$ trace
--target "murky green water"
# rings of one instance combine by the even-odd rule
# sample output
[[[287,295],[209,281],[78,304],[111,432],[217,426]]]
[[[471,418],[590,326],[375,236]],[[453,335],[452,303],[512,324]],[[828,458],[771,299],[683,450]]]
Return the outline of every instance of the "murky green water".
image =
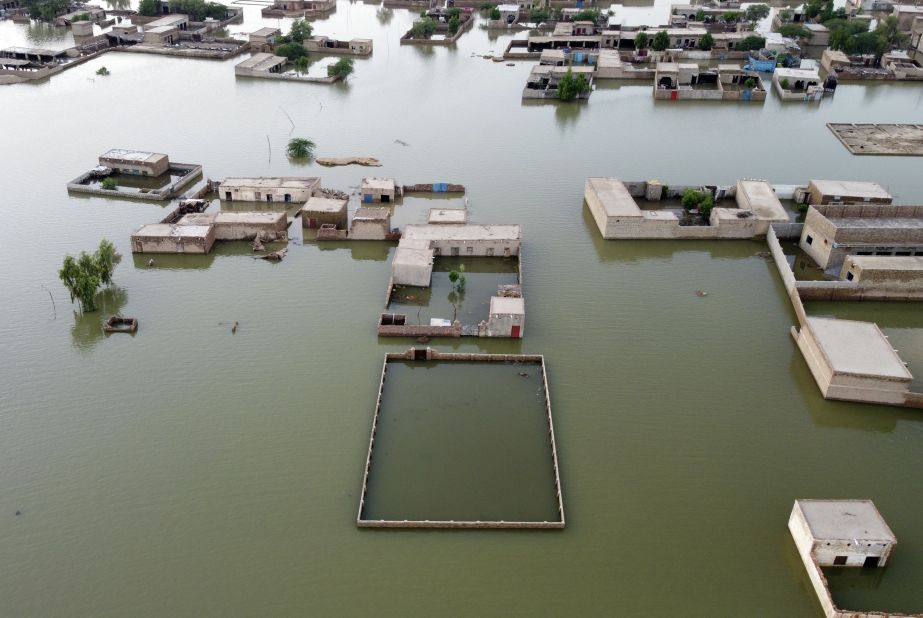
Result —
[[[471,30],[454,50],[397,46],[411,13],[343,2],[318,33],[375,38],[375,51],[346,83],[331,86],[234,79],[233,64],[113,53],[40,84],[2,88],[4,169],[0,248],[0,596],[3,616],[523,615],[709,615],[818,616],[819,610],[785,526],[794,498],[873,498],[900,541],[881,583],[849,594],[849,600],[868,607],[921,611],[923,416],[913,411],[823,401],[788,332],[794,320],[778,277],[758,243],[603,242],[581,202],[586,175],[727,184],[742,176],[795,184],[811,177],[877,180],[904,202],[923,201],[920,159],[850,157],[824,122],[919,122],[923,92],[918,86],[843,86],[821,105],[716,105],[652,101],[650,85],[601,84],[587,105],[522,105],[519,96],[531,63],[510,67],[472,56],[504,48],[508,37]],[[318,174],[329,188],[353,188],[369,170],[289,164],[282,151],[289,136],[310,136],[323,156],[377,156],[385,165],[373,172],[408,183],[441,181],[466,183],[472,221],[523,224],[527,333],[524,342],[448,341],[442,349],[544,353],[547,359],[568,521],[563,533],[359,531],[355,517],[382,355],[411,343],[375,338],[393,248],[383,243],[301,244],[297,226],[285,262],[253,260],[245,243],[220,244],[210,256],[129,256],[129,233],[165,215],[163,205],[67,196],[65,185],[111,147],[145,148],[204,165],[205,176]],[[105,236],[125,254],[103,308],[139,318],[138,335],[101,335],[101,315],[75,317],[55,274],[64,254],[94,247]],[[890,305],[867,316],[896,312],[892,328],[907,329],[916,343],[896,345],[920,377],[919,320],[902,321],[919,307]],[[3,45],[23,44],[20,24],[0,23]],[[246,6],[247,22],[232,31],[258,29],[260,7]],[[112,76],[94,75],[104,63]]]

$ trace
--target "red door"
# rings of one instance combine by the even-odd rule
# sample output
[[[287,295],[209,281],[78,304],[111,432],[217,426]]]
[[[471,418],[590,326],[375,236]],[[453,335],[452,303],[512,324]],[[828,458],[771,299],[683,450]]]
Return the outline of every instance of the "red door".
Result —
[[[671,93],[671,100],[677,100],[678,95],[678,91],[677,90],[673,90]]]
[[[511,336],[513,338],[521,338],[521,326],[517,325],[513,325],[512,327]]]

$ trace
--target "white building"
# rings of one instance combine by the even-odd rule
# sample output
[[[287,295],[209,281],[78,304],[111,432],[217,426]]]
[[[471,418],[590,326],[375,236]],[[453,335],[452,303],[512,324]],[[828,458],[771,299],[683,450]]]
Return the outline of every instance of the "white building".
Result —
[[[306,203],[320,187],[320,179],[315,177],[260,177],[258,178],[227,178],[221,182],[218,189],[219,197],[227,201],[233,201],[299,202]]]

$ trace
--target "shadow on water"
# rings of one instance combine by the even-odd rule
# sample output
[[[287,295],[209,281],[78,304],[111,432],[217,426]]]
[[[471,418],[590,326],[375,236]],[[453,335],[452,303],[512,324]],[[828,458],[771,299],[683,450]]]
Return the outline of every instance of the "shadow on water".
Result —
[[[393,9],[383,6],[376,10],[376,17],[380,24],[385,25],[389,24],[393,18],[394,14]]]
[[[136,269],[193,270],[207,269],[211,267],[215,258],[214,252],[205,255],[193,254],[132,254],[132,260],[133,264]]]
[[[121,310],[128,302],[128,292],[123,288],[112,286],[100,291],[97,297],[98,311],[83,313],[74,310],[74,324],[71,329],[71,334],[74,347],[82,351],[87,351],[94,347],[98,342],[107,336],[102,329],[103,321],[112,315],[120,314]]]
[[[385,241],[322,241],[315,244],[318,250],[325,251],[350,250],[352,259],[357,260],[383,261],[387,260],[391,250],[395,245]],[[306,240],[305,247],[312,243],[308,240]]]

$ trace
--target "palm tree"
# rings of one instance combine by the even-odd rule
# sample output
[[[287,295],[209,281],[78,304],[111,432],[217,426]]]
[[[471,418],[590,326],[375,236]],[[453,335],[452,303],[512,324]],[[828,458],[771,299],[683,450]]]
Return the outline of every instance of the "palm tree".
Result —
[[[288,143],[287,150],[287,154],[290,158],[301,159],[307,159],[313,157],[315,148],[316,146],[314,142],[305,138],[292,138]]]

